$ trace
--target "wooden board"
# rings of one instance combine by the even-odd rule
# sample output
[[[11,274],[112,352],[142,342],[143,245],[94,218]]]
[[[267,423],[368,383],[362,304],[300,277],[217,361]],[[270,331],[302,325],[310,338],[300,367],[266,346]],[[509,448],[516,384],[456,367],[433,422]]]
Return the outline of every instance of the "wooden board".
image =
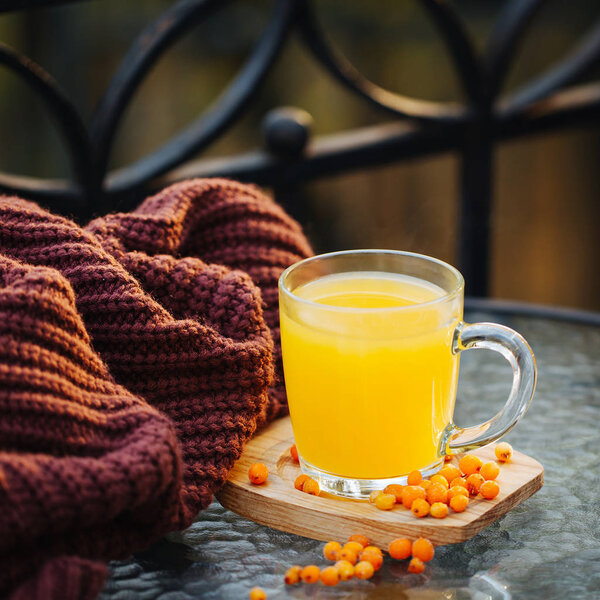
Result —
[[[454,513],[451,509],[446,519],[417,518],[400,504],[390,511],[382,511],[365,501],[342,499],[326,494],[316,497],[296,490],[293,484],[300,471],[299,465],[290,457],[289,449],[294,440],[289,417],[276,421],[252,439],[235,465],[227,482],[216,496],[223,506],[242,516],[277,529],[320,540],[344,540],[356,533],[367,535],[374,544],[385,547],[396,537],[426,537],[437,545],[456,543],[469,539],[540,489],[543,484],[543,467],[539,462],[515,450],[511,462],[503,465],[499,476],[500,493],[495,500],[472,499],[464,513]],[[264,462],[269,469],[269,478],[264,485],[251,485],[247,475],[249,466],[255,462]],[[473,452],[486,461],[495,460],[493,447],[489,446]]]

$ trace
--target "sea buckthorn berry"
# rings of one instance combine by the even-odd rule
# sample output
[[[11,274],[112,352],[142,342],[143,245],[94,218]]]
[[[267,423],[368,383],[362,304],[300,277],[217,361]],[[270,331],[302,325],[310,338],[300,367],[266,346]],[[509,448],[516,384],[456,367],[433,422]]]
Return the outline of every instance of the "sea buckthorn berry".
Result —
[[[444,460],[446,463],[451,461],[453,459],[454,455],[452,453],[448,453],[444,456]]]
[[[466,497],[470,496],[468,491],[465,487],[457,485],[452,487],[448,490],[447,495],[448,502],[451,502],[452,498],[456,496],[457,495],[462,495]]]
[[[475,473],[468,476],[466,480],[466,488],[471,496],[476,496],[479,492],[481,486],[485,480],[479,473]]]
[[[405,538],[401,538],[394,540],[389,544],[388,551],[391,557],[398,560],[403,560],[408,558],[411,556],[412,548],[412,542]]]
[[[295,462],[299,463],[299,456],[296,445],[294,443],[290,448],[290,453],[292,457]]]
[[[488,462],[483,465],[480,470],[480,475],[486,480],[494,480],[498,477],[500,470],[498,464],[494,462]]]
[[[367,537],[363,535],[359,534],[353,534],[348,538],[348,542],[350,542],[354,541],[360,543],[364,550],[369,544],[369,541]]]
[[[383,557],[383,553],[381,549],[379,547],[372,545],[370,545],[364,548],[364,552],[374,552],[378,554]]]
[[[391,494],[395,496],[397,504],[401,502],[402,491],[404,486],[397,484],[389,484],[384,488],[383,492],[387,494]]]
[[[483,497],[487,499],[491,499],[495,498],[498,494],[500,490],[499,486],[497,482],[493,480],[488,480],[483,483],[480,488],[479,491]]]
[[[460,459],[459,464],[459,468],[462,473],[467,476],[478,472],[483,464],[482,460],[478,457],[471,454],[467,454]]]
[[[257,485],[263,484],[267,479],[269,474],[268,469],[263,463],[255,463],[250,466],[248,473],[248,476],[251,483]]]
[[[353,551],[357,556],[364,550],[364,546],[363,545],[359,543],[354,541],[351,541],[344,544],[343,549],[348,549]]]
[[[297,490],[302,491],[303,486],[304,482],[311,478],[306,474],[302,474],[297,477],[295,481],[294,486]]]
[[[310,584],[314,584],[319,580],[320,576],[320,570],[318,566],[314,565],[308,565],[303,568],[301,574],[301,578],[303,582]]]
[[[360,562],[366,561],[371,563],[374,569],[375,570],[379,570],[383,563],[383,557],[381,553],[374,550],[365,549],[360,556]],[[355,568],[355,576],[356,574],[356,566]]]
[[[391,510],[396,503],[396,497],[392,494],[383,493],[376,497],[375,502],[376,507],[381,510]]]
[[[339,553],[339,560],[345,560],[349,562],[353,565],[355,565],[358,559],[358,556],[356,552],[348,548],[343,548]]]
[[[336,561],[339,559],[339,555],[342,549],[341,544],[336,541],[330,541],[324,545],[323,552],[326,559],[332,561]]]
[[[372,492],[371,492],[369,496],[369,503],[370,503],[374,504],[377,497],[383,493],[383,491],[381,490],[376,490]]]
[[[374,566],[371,562],[364,560],[366,561],[360,561],[354,568],[354,575],[359,579],[365,580],[371,578],[373,575],[375,570]]]
[[[434,557],[434,553],[435,553],[433,544],[426,538],[419,538],[413,542],[412,553],[413,557],[419,558],[421,561],[426,562],[430,561]]]
[[[444,503],[448,503],[448,490],[444,486],[437,483],[433,483],[429,488],[426,493],[426,497],[427,501],[431,504],[440,502]]]
[[[446,465],[439,471],[438,475],[442,476],[447,480],[448,484],[454,479],[461,476],[460,470],[456,466],[452,465]]]
[[[421,518],[425,517],[429,514],[430,510],[430,504],[425,500],[418,498],[414,500],[411,506],[411,511],[416,517]]]
[[[450,507],[456,512],[463,512],[467,507],[469,503],[469,499],[468,495],[458,494],[450,498]]]
[[[250,590],[249,595],[249,600],[266,600],[267,597],[266,594],[262,589],[258,587],[255,587]]]
[[[454,487],[459,486],[466,488],[466,477],[457,477],[450,482],[450,487]]]
[[[498,461],[503,462],[507,462],[511,459],[513,452],[513,448],[509,443],[505,442],[500,442],[502,443],[497,444],[495,448],[495,454]]]
[[[415,557],[411,559],[408,568],[409,573],[418,574],[422,573],[425,569],[425,565],[423,561]]]
[[[407,478],[407,484],[410,485],[417,485],[423,480],[422,475],[420,471],[417,470],[410,472]]]
[[[338,571],[339,576],[340,580],[345,581],[351,580],[354,575],[354,566],[349,562],[345,560],[341,560],[336,562],[335,567]]]
[[[433,484],[437,484],[441,485],[446,489],[448,489],[449,485],[448,480],[440,474],[436,474],[430,478],[431,483]]]
[[[405,508],[410,509],[414,500],[419,498],[424,500],[426,497],[426,492],[422,487],[418,486],[405,486],[402,493],[402,503]]]
[[[423,479],[418,485],[427,491],[432,484],[432,482],[428,479]]]
[[[320,493],[320,489],[319,485],[317,481],[310,478],[303,483],[302,487],[302,491],[311,495],[318,496]]]
[[[334,586],[338,584],[340,580],[339,572],[334,566],[330,566],[323,569],[320,575],[320,579],[323,584],[327,586]]]
[[[431,505],[430,509],[430,513],[432,517],[440,519],[445,518],[448,514],[448,507],[446,503],[440,502],[436,502]]]
[[[297,584],[300,580],[301,573],[303,568],[299,566],[293,566],[286,571],[284,578],[284,582],[288,585],[293,585]]]

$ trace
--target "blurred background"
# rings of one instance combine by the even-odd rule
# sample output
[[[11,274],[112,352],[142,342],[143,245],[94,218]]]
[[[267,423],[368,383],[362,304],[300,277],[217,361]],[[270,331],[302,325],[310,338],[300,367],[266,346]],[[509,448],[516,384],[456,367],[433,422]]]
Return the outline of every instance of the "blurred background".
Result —
[[[495,155],[491,293],[493,297],[600,310],[600,138],[598,128],[549,134],[500,144]],[[307,185],[301,194],[306,203],[303,223],[316,251],[364,247],[392,248],[422,252],[456,264],[459,160],[447,154],[321,180]],[[207,20],[169,50],[147,78],[128,109],[111,158],[111,168],[122,167],[158,147],[215,100],[243,63],[267,22],[273,2],[265,0],[237,0]],[[87,121],[132,40],[170,4],[165,1],[92,0],[63,6],[0,16],[0,40],[26,54],[52,73]],[[320,19],[331,40],[367,78],[393,91],[429,100],[464,100],[438,34],[416,0],[319,0],[315,3]],[[327,75],[298,41],[292,37],[248,112],[202,156],[230,155],[262,146],[260,124],[267,110],[286,104],[303,108],[313,116],[315,136],[390,121],[389,117],[349,93]],[[12,74],[0,69],[0,169],[7,172],[44,177],[68,177],[68,164],[59,138],[38,99]],[[564,56],[600,15],[600,2],[553,0],[539,13],[512,67],[505,91],[518,87]],[[454,0],[479,48],[483,44],[505,0]]]

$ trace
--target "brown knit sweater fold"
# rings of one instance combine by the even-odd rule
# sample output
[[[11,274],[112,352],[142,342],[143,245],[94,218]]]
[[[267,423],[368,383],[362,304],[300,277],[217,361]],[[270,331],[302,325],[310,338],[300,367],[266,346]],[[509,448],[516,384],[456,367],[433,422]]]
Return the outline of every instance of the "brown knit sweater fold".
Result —
[[[102,584],[104,570],[95,560],[122,557],[168,531],[189,525],[200,508],[206,507],[258,425],[287,412],[282,379],[277,306],[277,278],[284,267],[312,253],[298,225],[258,189],[225,180],[194,180],[173,186],[146,200],[132,213],[107,215],[84,228],[17,198],[0,198],[0,595],[29,578],[13,593],[14,598],[93,598]],[[70,579],[71,587],[57,586],[57,577]]]

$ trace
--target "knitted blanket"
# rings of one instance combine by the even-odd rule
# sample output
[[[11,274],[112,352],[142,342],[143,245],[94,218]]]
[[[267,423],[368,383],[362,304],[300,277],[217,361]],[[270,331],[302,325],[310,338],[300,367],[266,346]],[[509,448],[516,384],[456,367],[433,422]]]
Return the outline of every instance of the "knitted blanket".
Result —
[[[166,532],[188,526],[222,484],[255,428],[287,412],[282,378],[277,305],[277,279],[283,268],[312,252],[297,223],[256,188],[224,180],[195,180],[175,185],[144,201],[134,212],[97,218],[84,228],[18,198],[0,198],[0,596],[10,595],[14,600],[62,600],[94,598],[103,586],[107,559],[124,557]]]

